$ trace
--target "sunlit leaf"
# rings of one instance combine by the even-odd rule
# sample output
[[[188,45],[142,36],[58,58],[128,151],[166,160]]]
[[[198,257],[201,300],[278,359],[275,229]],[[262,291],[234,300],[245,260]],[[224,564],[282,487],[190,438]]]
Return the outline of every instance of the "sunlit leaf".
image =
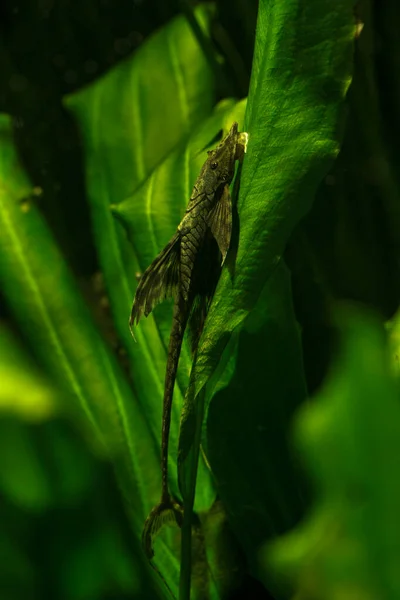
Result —
[[[206,150],[215,144],[210,144],[222,129],[227,129],[234,120],[243,121],[245,102],[237,103],[232,100],[225,100],[217,106],[212,115],[196,128],[188,142],[169,155],[153,172],[146,182],[138,189],[136,193],[114,208],[114,212],[126,227],[129,238],[145,258],[143,263],[148,265],[172,236],[185,210],[193,186],[206,156]],[[191,362],[188,345],[185,345],[182,352],[178,377],[181,389],[176,386],[173,407],[173,418],[171,428],[171,454],[170,458],[171,476],[175,492],[179,491],[176,484],[176,451],[180,412],[182,404],[182,396],[179,391],[186,388]],[[211,504],[215,495],[208,473],[202,468],[198,486],[197,505],[198,510],[206,510]],[[168,341],[172,319],[172,304],[170,302],[156,308],[153,316],[161,333],[166,345]],[[161,397],[149,398],[148,414],[152,411],[151,415],[153,428],[158,431],[160,425],[159,408]],[[160,343],[158,337],[149,337],[148,342],[154,346]],[[143,326],[143,320],[138,326],[137,331]],[[165,357],[163,366],[165,370]]]
[[[93,482],[91,469],[93,465],[82,450],[86,450],[83,439],[77,438],[78,430],[74,431],[72,424],[72,414],[64,400],[62,392],[44,376],[28,357],[10,334],[4,327],[0,327],[0,457],[0,488],[12,503],[26,511],[40,512],[58,504],[75,503],[81,499]]]
[[[145,42],[133,57],[127,60],[93,85],[66,100],[66,105],[74,114],[80,127],[85,145],[87,186],[96,244],[118,336],[128,355],[137,397],[152,435],[154,451],[158,453],[165,369],[167,332],[152,316],[140,325],[135,334],[138,343],[134,344],[128,328],[128,320],[138,273],[142,272],[154,256],[150,256],[149,246],[141,246],[142,236],[130,243],[118,219],[114,217],[123,201],[137,193],[144,186],[149,186],[144,200],[147,213],[144,230],[154,246],[161,241],[154,237],[152,217],[153,208],[162,206],[168,191],[160,186],[153,190],[157,200],[153,197],[152,181],[158,166],[178,148],[183,148],[190,134],[211,112],[214,102],[214,84],[211,69],[187,21],[182,17],[177,17]],[[173,423],[178,423],[183,386],[187,380],[188,368],[183,362],[175,395]],[[195,14],[205,36],[209,37],[209,29],[213,8],[209,4],[197,6]],[[203,468],[205,486],[200,487],[200,506],[209,506],[214,497],[209,475]],[[178,186],[191,175],[187,172],[173,170]],[[176,490],[176,460],[172,458],[172,488]],[[189,201],[187,196],[178,196],[181,207]],[[176,442],[176,424],[173,429],[172,440]],[[159,468],[150,475],[159,479]],[[181,216],[178,212],[175,222],[175,228]]]
[[[154,169],[175,149],[185,142],[194,127],[210,114],[214,101],[214,87],[211,70],[195,37],[185,18],[180,15],[149,38],[134,55],[91,86],[66,99],[66,104],[76,117],[81,130],[85,146],[87,187],[98,254],[119,339],[127,351],[138,398],[155,439],[159,438],[166,352],[165,338],[151,315],[136,331],[137,345],[133,341],[127,325],[136,285],[136,274],[144,270],[155,255],[150,257],[148,245],[142,248],[143,235],[131,244],[127,239],[124,229],[112,213],[113,207],[134,194],[142,183],[151,182]],[[151,214],[160,207],[160,203],[153,204],[151,192],[144,198],[148,213],[145,225],[148,239],[153,240],[155,246],[160,240],[153,237]],[[213,8],[208,4],[198,6],[195,14],[207,37]],[[180,172],[176,180],[177,187],[189,174]],[[171,214],[171,220],[178,224],[180,212]],[[158,187],[155,191],[161,198],[168,191]]]
[[[217,133],[223,119],[222,113],[210,118],[212,123],[192,138],[191,153],[195,164],[189,163],[189,153],[185,150],[188,140],[211,113],[214,101],[214,86],[211,69],[185,17],[179,16],[149,38],[134,55],[88,88],[66,99],[66,105],[77,118],[85,142],[87,183],[97,248],[118,335],[129,357],[137,397],[153,436],[155,450],[159,447],[166,355],[171,315],[170,306],[160,307],[156,319],[151,315],[135,330],[136,344],[130,335],[128,321],[137,280],[136,275],[144,270],[166,243],[178,224],[189,198],[191,186],[204,159],[205,148]],[[184,349],[174,400],[172,442],[175,446],[183,391],[186,386],[190,364],[188,351]],[[197,6],[195,13],[204,33],[208,37],[213,8],[208,4]],[[176,458],[171,459],[171,472],[176,492]],[[203,488],[205,504],[210,504],[210,483]],[[128,242],[121,220],[127,228],[130,238]]]
[[[9,118],[2,115],[0,123],[0,230],[0,281],[2,292],[26,340],[40,362],[91,428],[97,439],[113,458],[121,487],[126,498],[135,533],[139,538],[145,517],[159,496],[158,479],[153,476],[158,470],[159,458],[152,437],[140,408],[116,359],[105,344],[93,323],[90,313],[82,299],[67,266],[33,200],[28,198],[29,185],[16,157]],[[166,574],[171,577],[171,586],[177,585],[177,561],[168,550],[159,554]]]
[[[60,412],[60,405],[56,390],[45,379],[29,361],[6,330],[0,326],[0,414],[13,415],[33,422],[48,419]]]
[[[207,149],[215,145],[215,139],[219,137],[221,130],[227,130],[235,120],[242,124],[244,115],[245,101],[237,103],[231,100],[225,100],[217,106],[212,115],[194,130],[187,144],[183,144],[166,158],[137,191],[123,202],[113,208],[114,213],[126,227],[129,238],[141,251],[146,258],[145,264],[149,264],[154,257],[173,234],[185,209],[194,182],[205,159]],[[196,503],[196,509],[200,511],[208,510],[215,498],[215,491],[208,472],[200,462]],[[171,428],[170,477],[173,491],[178,491],[176,480],[176,450],[181,398],[176,392],[180,388],[176,387],[174,398],[173,418]],[[169,336],[172,315],[171,304],[157,307],[153,316],[166,344]],[[181,358],[179,380],[181,387],[186,386],[190,367],[190,359],[188,347],[184,347]],[[158,398],[153,398],[148,401],[153,403],[156,415]],[[200,561],[195,568],[196,573],[203,568]],[[149,337],[151,344],[158,344],[159,340]],[[159,428],[159,421],[155,421],[154,426]],[[137,331],[143,326],[141,321]],[[207,563],[203,567],[207,573]],[[212,593],[217,595],[217,589]],[[210,564],[211,571],[214,565]]]

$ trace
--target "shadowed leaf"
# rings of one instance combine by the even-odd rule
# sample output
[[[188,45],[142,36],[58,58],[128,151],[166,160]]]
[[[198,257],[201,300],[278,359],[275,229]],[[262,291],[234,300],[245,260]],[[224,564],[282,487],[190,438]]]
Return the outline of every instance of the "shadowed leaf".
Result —
[[[337,361],[320,393],[300,411],[295,423],[296,440],[314,484],[315,492],[315,505],[307,518],[299,527],[266,550],[264,556],[267,561],[270,573],[274,574],[278,585],[288,588],[290,583],[295,588],[299,599],[308,598],[328,600],[354,598],[398,598],[400,591],[400,578],[397,566],[400,556],[400,529],[398,515],[400,488],[398,477],[400,465],[400,413],[398,388],[390,372],[387,349],[381,324],[368,314],[347,309],[338,312],[338,322],[342,331],[341,349]]]

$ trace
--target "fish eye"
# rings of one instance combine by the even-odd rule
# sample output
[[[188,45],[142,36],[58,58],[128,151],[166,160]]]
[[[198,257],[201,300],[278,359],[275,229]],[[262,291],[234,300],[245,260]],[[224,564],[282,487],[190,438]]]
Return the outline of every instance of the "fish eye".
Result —
[[[218,163],[216,162],[212,162],[211,165],[211,169],[215,170],[218,166]]]

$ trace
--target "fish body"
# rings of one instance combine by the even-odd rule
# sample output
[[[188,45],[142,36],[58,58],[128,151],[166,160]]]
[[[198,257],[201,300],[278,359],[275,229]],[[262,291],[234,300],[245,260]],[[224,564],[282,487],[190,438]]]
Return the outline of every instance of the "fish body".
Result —
[[[133,304],[129,323],[131,328],[138,323],[142,315],[147,316],[157,304],[170,297],[174,298],[173,317],[168,351],[164,389],[161,452],[162,487],[160,504],[153,509],[146,522],[143,534],[143,544],[150,559],[153,555],[151,541],[158,528],[166,521],[165,514],[170,513],[171,519],[179,522],[180,509],[169,493],[168,482],[168,449],[173,392],[185,330],[190,319],[192,334],[192,351],[196,347],[204,321],[209,301],[215,288],[220,269],[226,257],[230,245],[232,226],[232,208],[229,186],[234,176],[235,161],[241,159],[245,151],[248,134],[238,133],[238,125],[234,122],[228,134],[215,149],[208,152],[208,156],[194,185],[186,211],[173,237],[145,271],[139,282]]]

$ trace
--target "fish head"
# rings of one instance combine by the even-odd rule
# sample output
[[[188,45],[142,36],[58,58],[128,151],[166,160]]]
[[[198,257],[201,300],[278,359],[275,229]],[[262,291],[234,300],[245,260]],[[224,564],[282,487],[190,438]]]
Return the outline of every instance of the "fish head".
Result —
[[[235,163],[238,153],[238,144],[239,138],[238,125],[235,121],[231,127],[229,133],[225,136],[217,147],[213,150],[208,151],[208,157],[204,167],[204,171],[207,175],[209,187],[214,190],[218,189],[221,185],[230,184],[233,178],[235,170]]]

